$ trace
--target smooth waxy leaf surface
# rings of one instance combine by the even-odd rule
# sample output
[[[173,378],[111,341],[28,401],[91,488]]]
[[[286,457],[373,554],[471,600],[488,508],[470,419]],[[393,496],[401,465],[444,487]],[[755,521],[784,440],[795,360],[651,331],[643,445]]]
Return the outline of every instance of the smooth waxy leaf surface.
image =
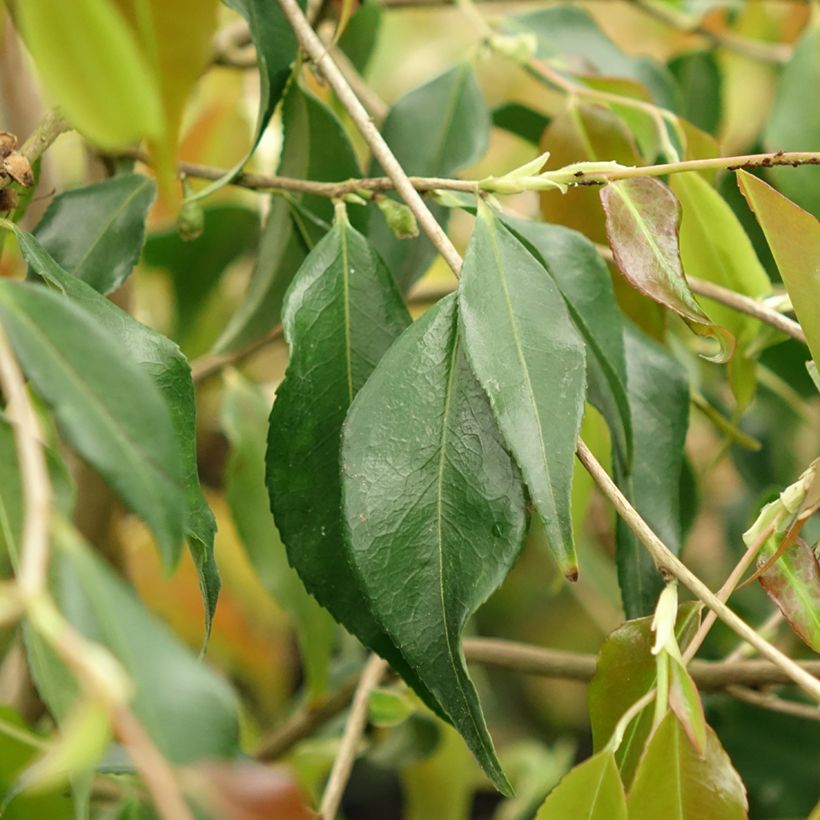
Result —
[[[52,406],[62,432],[83,457],[95,467],[124,501],[148,523],[154,532],[167,565],[172,565],[178,555],[186,516],[183,465],[171,415],[157,386],[137,364],[122,342],[80,307],[72,304],[59,295],[33,285],[5,281],[0,283],[0,318],[24,370],[37,391]]]
[[[744,785],[714,732],[708,726],[705,754],[701,756],[690,743],[674,714],[670,712],[665,717],[649,742],[636,773],[627,801],[630,820],[656,820],[661,817],[670,820],[689,820],[693,818],[720,818],[724,820],[746,820],[748,807]]]
[[[308,595],[302,582],[288,562],[285,549],[270,513],[270,504],[265,485],[265,445],[268,425],[269,403],[258,388],[235,371],[226,373],[222,413],[222,424],[231,445],[225,480],[225,490],[231,513],[249,558],[261,582],[283,607],[293,620],[306,670],[308,685],[313,696],[319,698],[325,693],[335,625],[328,614]]]
[[[613,754],[609,752],[600,752],[572,769],[549,795],[538,811],[536,820],[577,820],[582,817],[588,820],[627,820],[627,810],[626,797]]]
[[[161,137],[163,130],[162,107],[154,78],[129,26],[110,0],[77,0],[71,3],[54,3],[49,0],[27,0],[17,8],[21,30],[34,59],[40,76],[69,121],[100,147],[117,150],[142,137]]]
[[[148,209],[153,201],[155,193],[153,182],[143,175],[129,174],[63,193],[53,200],[34,232],[39,243],[64,270],[82,280],[101,293],[108,293],[123,283],[139,259],[144,237],[144,225]]]
[[[182,764],[205,758],[233,756],[238,750],[238,723],[233,693],[225,683],[192,655],[158,620],[147,612],[128,587],[75,537],[63,537],[56,556],[52,582],[55,597],[66,618],[88,638],[107,647],[120,662],[136,685],[136,692],[131,707],[162,753],[172,762]]]
[[[374,612],[420,679],[424,682],[498,788],[508,794],[510,787],[498,763],[464,659],[459,640],[467,619],[502,582],[520,550],[526,523],[521,480],[497,429],[486,397],[471,371],[459,339],[456,296],[451,294],[432,308],[396,342],[354,402],[345,429],[343,445],[344,509],[349,535],[350,557]]]
[[[680,207],[673,193],[661,182],[651,177],[639,178],[611,182],[601,190],[600,194],[606,215],[607,233],[616,263],[626,279],[643,294],[678,313],[696,333],[713,335],[721,343],[721,355],[715,360],[724,361],[731,355],[733,341],[727,333],[714,325],[695,299],[684,277],[681,265],[678,238]]]
[[[263,334],[280,321],[283,298],[288,286],[310,248],[320,239],[324,232],[303,218],[296,205],[302,205],[320,220],[329,224],[333,216],[332,204],[327,198],[294,194],[290,199],[275,195],[260,243],[255,267],[247,293],[216,345],[219,350],[228,351],[237,349]],[[360,172],[355,155],[341,124],[333,112],[322,102],[293,83],[285,96],[282,113],[284,140],[278,174],[297,178],[324,181],[339,181],[358,176]],[[360,230],[363,226],[364,214],[360,207],[351,206],[351,223]]]
[[[714,54],[708,51],[693,51],[676,56],[667,66],[678,82],[681,96],[681,106],[680,113],[685,120],[700,129],[711,134],[716,133],[721,119],[722,93],[722,79],[718,62]]]
[[[227,4],[237,12],[247,21],[256,52],[260,85],[260,96],[255,135],[249,150],[226,175],[196,193],[193,198],[198,199],[208,196],[226,184],[241,171],[255,150],[265,130],[284,91],[291,72],[291,65],[297,56],[297,40],[279,5],[271,5],[267,0],[226,0]],[[304,9],[304,0],[297,0],[299,6]]]
[[[762,228],[790,297],[792,305],[808,340],[809,347],[815,362],[820,361],[820,223],[817,218],[796,205],[766,183],[741,169],[737,175],[740,188]]]
[[[627,392],[627,376],[621,316],[615,300],[609,272],[593,244],[581,234],[568,228],[504,216],[502,221],[526,244],[528,248],[544,265],[557,284],[568,306],[571,318],[586,343],[589,399],[605,418],[623,462],[630,464],[632,447],[632,425]]]
[[[571,481],[575,447],[583,411],[585,388],[585,354],[583,340],[574,326],[558,287],[534,255],[486,208],[481,206],[464,262],[459,301],[465,348],[472,366],[487,395],[508,446],[518,462],[532,498],[544,524],[545,534],[562,572],[569,577],[578,576],[570,513]]]
[[[490,126],[490,115],[470,66],[465,62],[450,69],[400,98],[391,108],[382,126],[382,134],[406,173],[417,176],[451,176],[458,170],[479,160],[487,149]],[[412,240],[399,240],[395,238],[380,214],[374,212],[371,217],[369,236],[402,290],[407,290],[428,268],[437,253],[425,235]],[[445,208],[434,204],[430,207],[436,217],[445,227],[449,214]],[[383,173],[378,164],[372,163],[370,170],[373,175]]]
[[[618,722],[627,709],[648,691],[656,683],[656,658],[650,653],[655,639],[651,629],[651,617],[645,617],[627,622],[610,634],[599,652],[596,672],[588,690],[589,709],[594,749],[600,750],[607,744]],[[631,781],[652,725],[652,711],[649,707],[631,722],[615,755],[624,783],[628,785]],[[698,626],[698,604],[684,604],[679,608],[676,626],[676,636],[679,644],[684,647]]]
[[[681,485],[685,443],[689,416],[689,385],[686,370],[669,352],[629,323],[624,323],[624,338],[634,449],[631,468],[616,456],[614,463],[615,478],[624,493],[652,529],[675,554],[679,554],[683,539]],[[652,559],[629,527],[619,518],[616,523],[616,559],[623,606],[626,618],[636,618],[653,612],[664,582]]]
[[[207,639],[220,588],[220,579],[213,555],[216,522],[200,488],[196,456],[196,401],[190,366],[175,343],[135,319],[99,294],[89,285],[62,269],[39,244],[34,236],[17,229],[16,234],[22,251],[33,271],[83,309],[85,316],[123,347],[126,358],[137,365],[143,378],[148,378],[169,413],[175,441],[165,458],[179,458],[184,498],[181,502],[185,534],[198,572],[205,609]],[[133,495],[128,495],[92,457],[73,442],[88,460],[97,467],[130,505],[155,529],[166,567],[175,566],[179,556],[180,538],[169,544],[145,509],[137,506]],[[168,481],[169,477],[163,460],[156,460],[153,449],[145,453],[146,468],[155,470]],[[123,435],[130,438],[129,445],[138,448],[143,440],[152,436],[154,430],[148,425],[138,434],[124,429]],[[127,404],[131,386],[123,375],[116,401]],[[169,495],[159,508],[166,509],[165,515],[171,517],[170,505],[179,501],[178,495]],[[117,378],[117,367],[112,364],[113,369],[106,379]],[[80,362],[80,374],[85,373]]]

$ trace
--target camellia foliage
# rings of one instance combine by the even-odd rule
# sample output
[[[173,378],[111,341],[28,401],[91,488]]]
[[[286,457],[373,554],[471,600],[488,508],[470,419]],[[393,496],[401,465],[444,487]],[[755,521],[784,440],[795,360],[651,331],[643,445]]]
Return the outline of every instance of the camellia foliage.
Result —
[[[0,813],[9,818],[311,818],[690,820],[817,817],[820,752],[820,415],[820,168],[820,7],[810,2],[649,0],[440,6],[379,0],[318,4],[287,0],[10,0],[0,13],[3,31],[0,152],[0,651]]]

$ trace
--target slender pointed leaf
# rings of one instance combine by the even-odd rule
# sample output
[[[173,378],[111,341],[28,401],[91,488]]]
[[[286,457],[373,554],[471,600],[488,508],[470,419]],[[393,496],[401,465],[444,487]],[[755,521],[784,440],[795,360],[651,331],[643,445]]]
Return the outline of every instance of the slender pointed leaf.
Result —
[[[333,622],[328,614],[309,596],[295,571],[289,566],[285,549],[270,513],[270,504],[265,485],[265,444],[270,406],[258,388],[235,371],[226,374],[222,411],[222,423],[231,446],[225,479],[225,491],[232,515],[246,551],[259,579],[291,617],[298,637],[310,693],[317,702],[325,694],[334,635]]]
[[[392,106],[382,126],[382,134],[407,174],[419,176],[451,176],[458,170],[479,160],[486,150],[489,138],[490,116],[471,68],[466,62],[446,71],[425,84],[407,93]],[[369,236],[402,290],[406,291],[427,269],[437,253],[425,235],[412,240],[396,240],[380,213],[372,212]],[[431,207],[438,221],[446,227],[449,211],[434,203]],[[372,176],[383,172],[375,161],[370,168]]]
[[[451,294],[432,308],[394,343],[351,407],[343,439],[344,509],[349,535],[350,557],[374,612],[413,669],[432,693],[497,787],[507,794],[511,788],[498,762],[461,649],[461,633],[468,618],[502,582],[520,550],[525,527],[524,499],[519,474],[503,445],[486,398],[469,367],[459,340],[456,296]]]
[[[167,565],[174,565],[181,543],[186,513],[182,459],[169,410],[154,382],[138,367],[120,339],[101,328],[84,309],[41,287],[4,280],[0,284],[0,318],[24,370],[38,392],[52,406],[62,432],[71,443],[100,472],[116,492],[152,527]]]
[[[799,207],[763,181],[740,169],[737,175],[739,186],[749,205],[754,212],[763,230],[789,294],[792,305],[806,335],[811,353],[815,361],[820,361],[820,222],[811,214]]]
[[[92,318],[98,328],[108,334],[124,347],[126,358],[137,364],[144,378],[148,378],[170,412],[175,442],[169,453],[179,453],[185,494],[181,506],[185,522],[184,530],[198,573],[205,609],[205,631],[207,640],[220,588],[220,579],[213,555],[216,522],[200,488],[196,458],[196,410],[195,393],[188,362],[173,342],[152,329],[138,322],[81,280],[63,270],[39,244],[33,236],[17,229],[16,233],[22,251],[32,269],[47,282],[57,288],[84,311],[86,317]],[[146,511],[135,506],[136,510],[155,528],[166,566],[174,566],[179,556],[179,538],[172,549],[166,544]],[[116,392],[122,395],[117,400],[127,404],[131,386],[124,377]],[[149,425],[134,441],[151,437],[153,432]],[[179,500],[176,495],[169,495],[159,509]],[[88,453],[83,454],[106,476],[102,467]],[[116,377],[117,365],[110,365],[113,369],[110,378]],[[125,500],[134,505],[129,496],[124,495]]]
[[[632,452],[632,425],[627,390],[627,376],[621,316],[616,303],[608,269],[592,243],[578,232],[558,225],[551,225],[504,216],[502,221],[526,244],[528,248],[544,265],[555,281],[566,302],[573,321],[586,343],[589,399],[605,418],[623,463],[630,465]]]
[[[268,219],[263,231],[255,267],[244,301],[232,317],[215,346],[220,351],[235,350],[261,336],[280,321],[283,298],[288,286],[307,253],[325,232],[313,226],[300,230],[295,222],[300,218],[295,206],[302,205],[328,224],[333,218],[332,204],[326,198],[296,194],[287,199],[280,195],[274,195]],[[284,176],[323,181],[339,181],[358,176],[360,172],[355,155],[341,124],[333,112],[316,97],[304,91],[295,82],[289,87],[283,102],[283,148],[278,172]],[[351,223],[359,229],[363,228],[365,217],[363,209],[351,206]]]
[[[642,293],[679,314],[696,334],[714,336],[721,345],[721,355],[712,358],[717,361],[726,361],[731,354],[734,342],[729,333],[713,323],[694,298],[684,277],[681,265],[678,235],[680,207],[673,193],[662,182],[650,177],[640,177],[614,182],[604,187],[600,193],[606,216],[607,233],[616,263],[626,279]]]
[[[626,796],[612,752],[600,752],[572,769],[553,790],[539,809],[536,820],[577,820],[582,817],[588,820],[627,820]]]
[[[706,747],[704,756],[699,755],[689,742],[674,714],[670,712],[665,717],[649,742],[639,766],[627,801],[630,820],[690,820],[694,818],[720,818],[724,820],[746,820],[748,808],[745,787],[714,732],[707,727]]]
[[[83,280],[100,293],[108,293],[122,284],[128,276],[139,258],[143,243],[145,218],[156,193],[153,182],[143,175],[128,174],[60,194],[50,204],[34,233],[40,244],[66,271]]]
[[[481,206],[464,262],[460,292],[460,310],[466,353],[478,378],[489,397],[496,419],[521,470],[532,498],[544,524],[545,534],[562,572],[569,577],[578,576],[570,513],[571,481],[575,447],[583,411],[585,388],[585,354],[583,341],[573,325],[560,291],[544,268],[517,238],[486,208]]]

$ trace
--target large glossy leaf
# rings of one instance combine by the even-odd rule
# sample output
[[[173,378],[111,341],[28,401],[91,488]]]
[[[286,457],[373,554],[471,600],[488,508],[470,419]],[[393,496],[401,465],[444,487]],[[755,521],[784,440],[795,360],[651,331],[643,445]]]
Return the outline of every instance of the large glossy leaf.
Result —
[[[788,291],[792,305],[806,335],[815,362],[820,361],[820,257],[820,224],[816,217],[796,205],[763,181],[741,169],[738,173],[738,185],[757,218],[769,244],[779,271]]]
[[[593,244],[578,232],[567,228],[504,216],[503,220],[544,265],[555,281],[567,304],[572,320],[586,342],[589,400],[604,415],[623,463],[630,465],[632,452],[632,426],[627,391],[627,376],[621,316],[615,300],[609,272]]]
[[[160,138],[163,132],[162,107],[154,77],[128,25],[110,0],[79,0],[75,2],[54,4],[51,0],[28,0],[15,6],[20,26],[27,45],[34,58],[40,77],[71,123],[98,145],[108,149],[117,149],[143,137]]]
[[[599,652],[596,672],[588,690],[589,712],[595,750],[601,750],[608,742],[618,722],[627,709],[656,684],[656,658],[651,652],[654,641],[650,617],[628,621],[610,634]],[[652,708],[647,708],[631,722],[615,757],[624,782],[628,786],[632,780],[645,742],[652,726]],[[679,644],[684,647],[697,628],[699,605],[685,604],[679,608],[676,626],[676,636]]]
[[[354,402],[345,428],[342,457],[344,476],[344,509],[349,535],[350,557],[374,612],[419,678],[424,682],[498,788],[508,794],[510,786],[498,763],[460,647],[461,633],[468,618],[502,582],[520,550],[525,527],[524,499],[519,473],[505,449],[486,398],[470,368],[459,339],[456,295],[449,295],[432,308],[397,340]]]
[[[275,194],[261,240],[255,268],[243,303],[234,314],[217,343],[217,349],[225,351],[235,350],[263,334],[280,321],[284,294],[309,249],[320,239],[323,232],[303,219],[295,206],[302,205],[324,222],[330,223],[333,215],[332,205],[327,198],[297,195],[287,198]],[[282,113],[284,137],[279,173],[290,177],[323,181],[339,181],[358,176],[360,172],[355,155],[341,124],[333,112],[317,98],[293,83],[285,96]],[[351,223],[361,230],[366,215],[359,206],[351,206]]]
[[[675,554],[679,553],[683,539],[681,488],[685,444],[689,414],[689,385],[686,371],[663,346],[659,345],[627,322],[624,326],[624,337],[634,448],[631,468],[616,456],[614,463],[616,480],[633,505],[654,531]],[[616,559],[624,612],[629,619],[652,613],[664,583],[652,559],[626,524],[618,518],[616,525]]]
[[[135,174],[128,174],[60,194],[52,201],[34,232],[38,241],[60,266],[101,293],[108,293],[121,285],[128,276],[139,258],[143,242],[145,219],[155,193],[153,182],[146,177]]]
[[[572,322],[560,291],[544,268],[525,246],[482,204],[464,262],[460,292],[460,316],[467,355],[489,399],[500,428],[521,469],[532,498],[544,524],[545,534],[562,572],[570,578],[578,577],[570,514],[571,481],[575,447],[583,411],[585,388],[585,354],[583,341]]]
[[[198,199],[208,196],[226,184],[241,171],[255,150],[265,130],[284,91],[291,73],[291,66],[297,55],[297,40],[279,5],[262,0],[226,0],[227,4],[242,16],[248,23],[256,52],[259,71],[260,96],[254,140],[247,154],[221,178],[196,193],[193,198]],[[304,8],[306,0],[297,0],[299,7]]]
[[[775,96],[763,134],[763,139],[767,149],[773,151],[813,151],[820,143],[820,107],[811,103],[806,94],[820,85],[820,31],[816,23],[808,25],[796,48],[790,61],[781,74]],[[766,172],[784,194],[810,213],[820,214],[820,168],[811,165],[795,168],[772,168]]]
[[[364,73],[376,46],[384,12],[383,6],[374,0],[365,0],[354,13],[338,41],[338,46],[345,54],[359,73]]]
[[[575,6],[561,5],[551,8],[541,9],[505,19],[505,25],[509,30],[534,32],[538,39],[538,57],[546,59],[560,58],[567,66],[580,68],[582,73],[599,74],[629,78],[643,83],[652,93],[657,103],[669,108],[675,108],[677,97],[673,79],[667,70],[645,57],[631,56],[620,50],[606,35],[587,11]]]
[[[638,768],[627,801],[630,820],[656,820],[661,817],[670,820],[690,820],[694,818],[720,818],[724,820],[746,820],[748,807],[745,788],[714,732],[707,727],[707,738],[705,754],[699,755],[690,743],[674,714],[669,712],[650,740]]]
[[[23,368],[36,390],[52,405],[62,432],[84,458],[94,465],[123,500],[151,525],[167,565],[173,565],[178,554],[186,516],[183,465],[171,415],[158,388],[137,364],[122,342],[82,309],[57,294],[34,285],[6,281],[0,282],[0,317]]]
[[[539,809],[536,820],[577,820],[582,817],[588,820],[627,820],[626,796],[612,752],[599,752],[571,770],[551,793]]]
[[[731,354],[733,341],[727,333],[714,325],[695,299],[689,288],[682,272],[678,239],[679,205],[673,193],[662,182],[650,177],[616,181],[605,186],[600,193],[606,216],[607,234],[617,265],[626,279],[643,294],[678,313],[696,333],[712,335],[721,343],[721,356],[715,360],[725,361]]]
[[[234,521],[257,577],[292,618],[305,666],[308,685],[311,695],[318,700],[325,692],[334,633],[333,622],[328,614],[309,596],[295,571],[289,566],[285,549],[270,513],[270,504],[265,485],[265,446],[270,408],[261,391],[237,372],[231,371],[226,374],[222,411],[222,424],[231,445],[231,449],[225,476],[225,491]]]
[[[130,589],[74,536],[65,533],[60,540],[52,572],[52,588],[63,615],[86,637],[103,645],[117,658],[136,685],[132,709],[161,751],[170,761],[180,764],[216,757],[232,757],[238,752],[238,722],[234,696],[227,684],[193,656],[157,619],[146,611]]]
[[[469,64],[463,63],[450,69],[400,98],[391,108],[382,126],[382,134],[407,174],[419,176],[452,176],[456,171],[477,161],[486,151],[489,137],[490,115]],[[412,240],[396,240],[380,213],[371,214],[369,236],[402,290],[407,290],[428,268],[435,256],[435,250],[425,235]],[[437,219],[446,227],[448,211],[435,204],[431,207]],[[375,161],[369,170],[375,175],[383,172]]]

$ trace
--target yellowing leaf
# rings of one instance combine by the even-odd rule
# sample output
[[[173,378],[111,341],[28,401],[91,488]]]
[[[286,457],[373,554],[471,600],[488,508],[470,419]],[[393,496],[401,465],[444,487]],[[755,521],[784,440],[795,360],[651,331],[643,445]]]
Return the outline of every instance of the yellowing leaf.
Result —
[[[154,77],[126,22],[109,0],[73,0],[69,3],[50,0],[26,0],[17,6],[20,28],[45,86],[73,125],[93,142],[105,149],[118,149],[141,137],[161,138],[164,131],[161,105]]]

